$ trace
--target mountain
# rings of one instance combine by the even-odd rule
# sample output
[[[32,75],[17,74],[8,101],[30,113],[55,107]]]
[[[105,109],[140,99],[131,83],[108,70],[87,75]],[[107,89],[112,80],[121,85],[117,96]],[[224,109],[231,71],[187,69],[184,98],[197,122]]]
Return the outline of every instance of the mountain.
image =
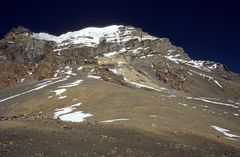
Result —
[[[4,141],[7,148],[0,148],[0,156],[15,156],[20,152],[25,156],[40,154],[44,156],[104,156],[208,156],[240,156],[240,127],[239,123],[240,105],[240,75],[229,71],[225,65],[211,61],[192,60],[182,48],[175,46],[166,38],[155,37],[145,32],[141,29],[130,26],[113,25],[101,28],[91,27],[57,36],[44,33],[34,33],[23,27],[12,29],[0,42],[0,125],[0,141]],[[82,141],[90,141],[84,143],[84,149],[77,151],[76,144],[82,145]],[[29,140],[33,140],[28,148]],[[77,140],[73,135],[81,139]],[[61,152],[55,152],[58,148]],[[13,133],[15,138],[11,138]],[[60,144],[57,144],[59,138]],[[46,142],[38,142],[42,140]]]

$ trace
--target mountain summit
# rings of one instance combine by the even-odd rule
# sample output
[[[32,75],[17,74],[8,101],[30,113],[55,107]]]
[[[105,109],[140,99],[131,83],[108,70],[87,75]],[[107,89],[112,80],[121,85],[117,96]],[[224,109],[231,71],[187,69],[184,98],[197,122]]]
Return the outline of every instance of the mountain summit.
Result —
[[[94,125],[99,125],[99,132],[104,133],[104,124],[109,124],[108,132],[111,132],[115,125],[121,129],[132,129],[137,132],[144,131],[160,141],[160,145],[154,144],[154,147],[164,148],[170,152],[174,151],[173,155],[188,156],[225,156],[236,156],[240,148],[239,142],[240,138],[239,124],[240,90],[240,75],[229,71],[225,65],[211,61],[192,60],[182,48],[175,46],[166,38],[155,37],[145,32],[141,29],[130,26],[114,25],[101,28],[91,27],[57,36],[46,33],[34,33],[23,27],[12,29],[0,42],[0,108],[0,117],[5,123],[0,124],[4,127],[9,120],[21,121],[20,128],[29,123],[30,126],[38,124],[42,130],[52,128],[51,124],[57,121],[61,124],[67,125],[71,122],[87,122]],[[133,155],[154,156],[159,156],[162,152],[157,149],[147,151],[143,153],[132,145]],[[204,142],[210,143],[213,147],[204,146]],[[203,143],[193,142],[192,139],[197,140],[201,139]],[[37,121],[29,122],[29,117]],[[78,127],[79,123],[73,123],[74,127]],[[48,118],[48,124],[42,124]],[[59,128],[54,128],[55,131],[59,133]],[[130,156],[126,152],[122,156]],[[124,124],[122,128],[117,124]],[[68,134],[62,137],[67,138]],[[124,138],[128,138],[128,134]]]

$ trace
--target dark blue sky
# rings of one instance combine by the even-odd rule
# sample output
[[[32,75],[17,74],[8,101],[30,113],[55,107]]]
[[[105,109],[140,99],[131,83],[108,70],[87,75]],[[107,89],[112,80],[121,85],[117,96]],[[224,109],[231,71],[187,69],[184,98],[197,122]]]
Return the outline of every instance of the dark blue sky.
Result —
[[[132,26],[140,27],[145,31],[153,35],[160,37],[168,37],[173,44],[184,48],[189,55],[194,59],[213,60],[227,65],[229,69],[240,73],[240,53],[239,49],[240,39],[240,14],[238,1],[233,1],[229,0],[224,2],[211,0],[207,1],[201,0],[202,1],[166,0],[163,1],[159,0],[154,1],[150,0],[143,1],[137,0],[81,0],[43,0],[39,1],[29,0],[9,0],[0,2],[0,36],[1,38],[13,27],[20,25],[30,28],[33,32],[47,32],[51,34],[58,35],[70,31],[78,30],[90,26],[103,26],[115,24],[134,25]]]

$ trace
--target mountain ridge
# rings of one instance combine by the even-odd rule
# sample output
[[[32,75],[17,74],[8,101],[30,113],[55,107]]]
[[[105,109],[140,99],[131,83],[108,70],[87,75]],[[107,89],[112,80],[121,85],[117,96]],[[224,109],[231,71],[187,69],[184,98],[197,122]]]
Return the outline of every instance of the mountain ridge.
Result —
[[[28,29],[23,27],[19,27],[16,29],[12,29],[1,41],[1,47],[2,47],[8,50],[7,45],[15,45],[11,42],[20,40],[20,44],[27,43],[28,47],[25,44],[25,49],[23,45],[15,46],[19,49],[24,49],[26,50],[17,50],[26,54],[13,54],[9,56],[10,53],[1,51],[1,55],[2,61],[7,60],[13,60],[19,64],[31,62],[39,62],[46,54],[50,55],[51,54],[45,51],[53,51],[60,54],[62,50],[68,51],[68,50],[72,51],[81,47],[84,49],[79,51],[89,51],[88,54],[84,54],[92,57],[96,57],[96,55],[102,55],[107,51],[111,56],[111,54],[123,53],[129,51],[140,51],[143,47],[149,51],[161,51],[162,54],[166,53],[170,54],[167,59],[177,62],[184,62],[189,65],[192,64],[198,66],[202,64],[209,65],[216,68],[221,69],[224,71],[228,71],[225,65],[217,63],[206,61],[199,61],[199,62],[191,60],[182,48],[173,46],[167,38],[158,38],[151,36],[144,32],[140,29],[129,26],[117,25],[113,25],[101,28],[92,27],[83,29],[79,31],[70,32],[63,34],[58,37],[46,34],[47,33],[33,33]],[[177,52],[174,57],[175,48]],[[33,44],[37,45],[39,47],[34,47]],[[77,52],[71,56],[76,56]],[[27,61],[23,61],[27,59]]]

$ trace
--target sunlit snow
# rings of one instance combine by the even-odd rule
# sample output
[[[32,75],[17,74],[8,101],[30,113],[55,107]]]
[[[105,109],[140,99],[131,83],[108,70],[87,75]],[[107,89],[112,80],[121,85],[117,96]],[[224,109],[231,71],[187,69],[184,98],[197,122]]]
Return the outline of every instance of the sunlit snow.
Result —
[[[101,79],[101,77],[99,76],[89,75],[86,77],[96,79]]]
[[[40,84],[36,85],[37,87],[32,89],[25,92],[20,93],[9,97],[5,98],[1,100],[0,101],[1,102],[3,102],[16,97],[30,93],[34,91],[36,91],[44,88],[50,85],[65,81],[68,79],[66,78],[61,79],[56,81],[53,81],[55,79],[51,79],[53,80],[51,81],[47,81]]]
[[[105,40],[107,42],[111,43],[115,43],[126,42],[133,39],[146,40],[154,40],[158,39],[158,38],[148,35],[141,36],[141,37],[133,35],[135,30],[133,27],[127,27],[126,31],[121,32],[121,29],[125,27],[122,25],[113,25],[101,28],[93,27],[86,28],[79,31],[69,32],[65,34],[63,34],[59,36],[55,36],[45,33],[33,33],[32,38],[43,40],[56,42],[58,46],[58,47],[62,47],[67,46],[70,44],[77,44],[86,46],[90,46],[90,47],[98,45],[101,41]],[[60,49],[56,49],[56,51],[60,51]]]
[[[104,123],[109,123],[119,121],[128,121],[130,119],[124,118],[120,119],[114,119],[102,121],[100,122]]]
[[[54,110],[57,112],[54,113],[54,117],[55,119],[59,119],[63,121],[78,122],[82,122],[86,119],[85,118],[92,116],[92,114],[88,113],[84,113],[83,111],[79,111],[73,112],[75,110],[82,104],[80,103],[78,103],[76,104],[62,108]]]
[[[217,102],[205,99],[201,98],[197,98],[187,97],[187,99],[190,99],[197,100],[209,103],[221,105],[235,108],[239,108],[239,107],[233,104],[224,103],[220,102]]]
[[[238,140],[235,138],[240,138],[240,136],[229,133],[230,131],[226,129],[216,126],[212,125],[214,126],[211,126],[211,127],[225,135],[227,138],[228,136],[228,139],[234,140]]]

